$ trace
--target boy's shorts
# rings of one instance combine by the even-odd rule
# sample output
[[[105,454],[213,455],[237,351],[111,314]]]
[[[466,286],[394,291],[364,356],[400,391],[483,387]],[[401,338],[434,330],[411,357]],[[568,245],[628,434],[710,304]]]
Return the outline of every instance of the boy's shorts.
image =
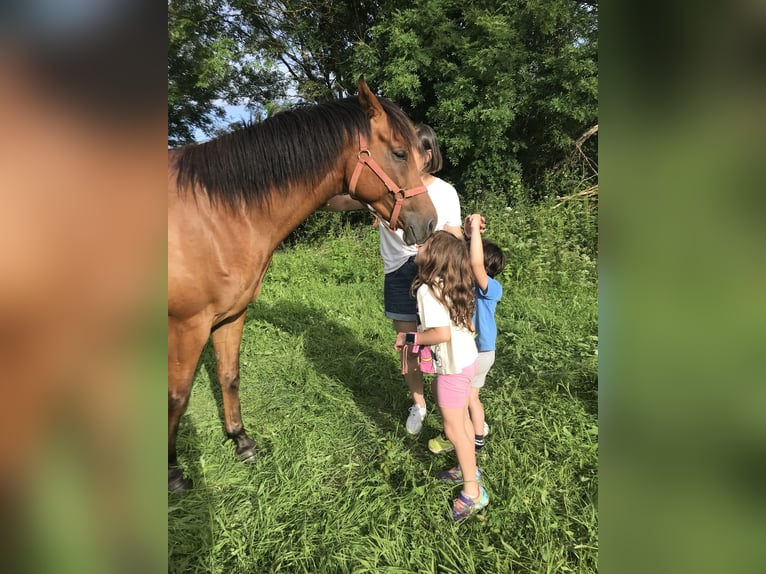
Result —
[[[476,374],[472,379],[471,388],[481,388],[484,386],[487,374],[491,367],[495,361],[495,350],[491,351],[480,351],[478,357],[478,364]]]
[[[418,268],[414,261],[415,257],[411,256],[399,269],[385,275],[384,284],[384,305],[386,317],[395,320],[417,322],[417,298],[409,294],[412,284],[418,273]]]

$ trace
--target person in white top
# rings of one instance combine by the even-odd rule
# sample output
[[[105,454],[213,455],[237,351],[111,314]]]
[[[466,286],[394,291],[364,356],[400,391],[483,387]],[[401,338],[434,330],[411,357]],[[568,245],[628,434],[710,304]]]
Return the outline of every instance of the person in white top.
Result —
[[[451,517],[456,521],[461,520],[486,506],[489,500],[486,490],[480,484],[482,471],[476,467],[473,428],[467,413],[472,381],[477,369],[478,352],[474,339],[472,319],[475,307],[475,290],[468,249],[464,241],[443,230],[434,232],[421,247],[417,255],[418,275],[412,286],[417,295],[420,324],[418,332],[398,333],[394,345],[398,350],[410,344],[414,347],[430,345],[436,375],[432,389],[443,419],[445,434],[454,446],[459,465],[439,473],[438,477],[444,481],[464,483],[462,491],[453,505]]]
[[[384,306],[386,316],[393,320],[393,326],[397,333],[406,333],[417,330],[417,301],[409,290],[417,274],[415,258],[419,248],[404,244],[402,229],[391,231],[386,222],[378,217],[378,225],[380,241],[380,252],[384,268]],[[431,127],[420,123],[416,128],[421,149],[420,162],[421,178],[436,209],[438,219],[434,230],[446,230],[461,239],[463,235],[461,229],[461,208],[456,190],[452,185],[434,175],[440,171],[443,165],[442,156],[435,133]],[[415,403],[410,407],[406,427],[408,432],[415,434],[421,431],[426,412],[423,375],[418,368],[417,355],[409,355],[405,379]],[[343,211],[359,209],[367,209],[365,205],[347,195],[338,195],[326,203],[325,209],[332,211]]]

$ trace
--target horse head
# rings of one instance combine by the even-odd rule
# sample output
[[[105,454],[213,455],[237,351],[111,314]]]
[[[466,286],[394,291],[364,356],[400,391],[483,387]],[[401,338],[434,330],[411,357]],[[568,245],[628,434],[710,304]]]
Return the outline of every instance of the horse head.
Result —
[[[370,135],[359,133],[359,149],[354,161],[349,162],[350,183],[349,190],[354,197],[372,207],[378,215],[388,221],[392,230],[403,229],[405,242],[409,244],[422,243],[433,232],[437,219],[435,208],[422,182],[418,164],[419,144],[413,125],[400,109],[387,102],[385,106],[370,90],[364,79],[360,78],[358,85],[359,102],[370,121]]]

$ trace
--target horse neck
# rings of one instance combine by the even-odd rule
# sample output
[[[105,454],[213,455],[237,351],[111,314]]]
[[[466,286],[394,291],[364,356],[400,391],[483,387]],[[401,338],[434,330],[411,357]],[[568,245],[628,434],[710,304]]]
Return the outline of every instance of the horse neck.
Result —
[[[265,204],[263,208],[253,207],[250,214],[250,219],[255,222],[259,219],[265,217],[269,219],[272,229],[272,241],[275,247],[282,241],[299,225],[331,198],[340,193],[347,187],[344,185],[345,161],[340,155],[337,161],[318,184],[313,186],[306,183],[294,184],[287,192],[279,191],[273,191],[271,205]]]

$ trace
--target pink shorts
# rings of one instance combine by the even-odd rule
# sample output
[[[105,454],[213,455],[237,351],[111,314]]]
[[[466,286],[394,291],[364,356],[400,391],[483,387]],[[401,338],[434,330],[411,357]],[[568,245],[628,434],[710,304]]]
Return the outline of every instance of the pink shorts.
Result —
[[[475,362],[463,369],[460,373],[456,374],[437,375],[435,380],[437,404],[441,408],[462,408],[467,407],[471,386],[471,382],[477,370],[477,361],[473,361]]]

